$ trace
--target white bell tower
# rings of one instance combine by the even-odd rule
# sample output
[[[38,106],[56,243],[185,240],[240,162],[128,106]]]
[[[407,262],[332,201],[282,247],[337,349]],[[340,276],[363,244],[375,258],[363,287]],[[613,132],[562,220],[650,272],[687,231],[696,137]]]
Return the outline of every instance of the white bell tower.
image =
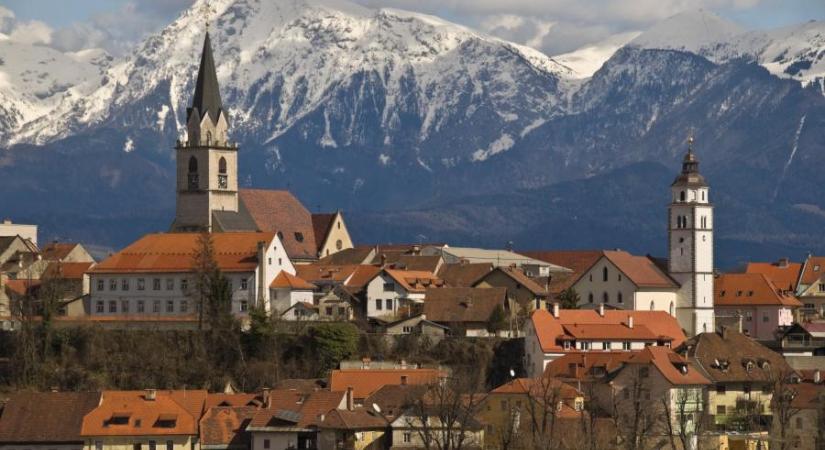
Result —
[[[714,299],[713,207],[709,200],[709,188],[699,171],[699,163],[693,151],[693,137],[688,140],[688,151],[684,158],[682,170],[671,186],[672,201],[669,207],[669,272],[672,277],[681,284],[675,313],[678,321],[689,337],[704,332],[715,332],[714,317]]]

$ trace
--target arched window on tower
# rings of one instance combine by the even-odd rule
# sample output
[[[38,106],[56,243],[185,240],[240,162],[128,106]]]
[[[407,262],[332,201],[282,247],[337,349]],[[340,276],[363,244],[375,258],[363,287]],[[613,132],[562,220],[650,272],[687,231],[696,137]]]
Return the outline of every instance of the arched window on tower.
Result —
[[[685,191],[681,191],[680,196],[680,200],[681,202],[685,202],[686,198],[686,193]]]
[[[211,131],[207,131],[206,138],[206,145],[211,145],[212,143],[212,135]]]
[[[198,162],[195,156],[191,156],[188,163],[188,188],[191,190],[197,190],[199,187]]]
[[[221,157],[219,161],[218,168],[218,184],[220,189],[228,189],[227,163],[224,157]]]

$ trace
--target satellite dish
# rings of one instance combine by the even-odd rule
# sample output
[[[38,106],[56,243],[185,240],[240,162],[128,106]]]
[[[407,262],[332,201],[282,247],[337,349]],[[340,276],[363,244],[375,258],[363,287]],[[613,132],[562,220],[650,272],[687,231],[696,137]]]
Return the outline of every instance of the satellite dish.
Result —
[[[513,379],[516,375],[515,371],[513,370],[515,369],[510,369],[509,373],[512,378],[513,376]]]
[[[378,404],[374,403],[372,405],[373,410],[377,413],[381,414],[381,409]]]

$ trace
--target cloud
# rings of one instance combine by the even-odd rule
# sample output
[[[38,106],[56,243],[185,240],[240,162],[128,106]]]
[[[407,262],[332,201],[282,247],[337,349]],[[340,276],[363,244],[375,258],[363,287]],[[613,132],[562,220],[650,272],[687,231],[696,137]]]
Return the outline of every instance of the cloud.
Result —
[[[37,45],[47,45],[51,43],[53,30],[50,26],[43,22],[34,20],[32,21],[19,21],[11,10],[0,6],[0,33],[7,35],[12,41],[28,44]]]

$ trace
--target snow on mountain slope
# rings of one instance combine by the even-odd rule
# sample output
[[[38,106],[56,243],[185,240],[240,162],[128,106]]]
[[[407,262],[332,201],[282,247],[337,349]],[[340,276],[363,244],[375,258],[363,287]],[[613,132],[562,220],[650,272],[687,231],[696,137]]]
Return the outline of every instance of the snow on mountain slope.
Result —
[[[299,120],[318,110],[342,89],[352,88],[360,76],[376,77],[377,84],[359,95],[375,94],[375,89],[381,90],[381,127],[389,136],[400,124],[400,104],[421,114],[420,139],[424,139],[438,131],[448,117],[466,113],[455,109],[463,100],[457,93],[467,89],[471,97],[484,98],[505,117],[517,117],[525,110],[546,114],[559,100],[551,88],[516,97],[520,76],[516,72],[528,68],[549,81],[569,75],[570,70],[537,51],[490,37],[431,16],[390,9],[371,9],[341,0],[222,0],[211,3],[217,12],[212,31],[219,76],[235,129],[255,130],[267,142],[278,138]],[[107,71],[104,84],[85,98],[67,98],[52,117],[29,123],[12,141],[44,143],[105,122],[132,105],[156,95],[164,96],[163,101],[152,100],[150,115],[156,116],[156,132],[179,132],[189,98],[203,38],[203,25],[200,0],[166,29],[144,41],[128,59],[115,64]],[[325,145],[336,146],[334,139],[325,139]],[[167,113],[176,120],[167,124]],[[505,64],[501,54],[511,55]]]
[[[0,115],[0,144],[5,140],[4,135],[12,132],[20,125],[42,116],[52,110],[61,102],[84,95],[99,86],[103,69],[108,62],[108,55],[99,51],[90,50],[81,55],[68,55],[47,47],[18,43],[7,38],[0,40],[0,97],[4,106],[4,113]]]
[[[609,58],[619,49],[640,35],[641,32],[633,32],[619,33],[595,44],[586,46],[571,52],[552,57],[557,62],[571,69],[572,72],[571,77],[578,79],[590,78],[596,71],[600,69]]]
[[[688,51],[701,55],[717,63],[722,63],[739,58],[754,60],[778,77],[796,79],[805,85],[813,83],[819,85],[825,95],[825,22],[815,21],[769,30],[744,31],[741,27],[709,12],[700,10],[678,14],[656,25],[632,41],[630,45],[645,48],[670,49]]]

